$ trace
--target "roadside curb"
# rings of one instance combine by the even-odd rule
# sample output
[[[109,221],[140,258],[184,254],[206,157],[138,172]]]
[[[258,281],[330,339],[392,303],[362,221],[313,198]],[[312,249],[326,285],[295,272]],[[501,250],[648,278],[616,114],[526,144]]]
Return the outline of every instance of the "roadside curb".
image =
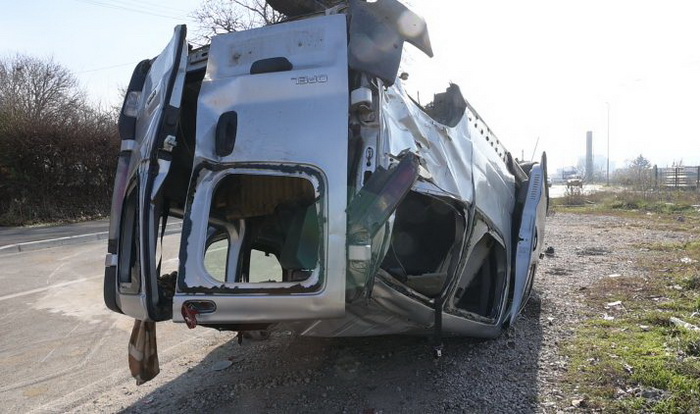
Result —
[[[109,231],[92,233],[70,236],[19,243],[0,247],[0,255],[32,251],[61,246],[84,243],[108,239]],[[169,224],[164,234],[172,234],[181,230],[181,222]]]

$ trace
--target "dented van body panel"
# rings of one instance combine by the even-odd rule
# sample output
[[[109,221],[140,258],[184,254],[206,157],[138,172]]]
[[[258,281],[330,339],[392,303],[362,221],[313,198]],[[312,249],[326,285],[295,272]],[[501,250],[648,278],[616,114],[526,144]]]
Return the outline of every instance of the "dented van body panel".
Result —
[[[123,147],[138,147],[141,153],[122,152],[116,181],[105,280],[105,301],[112,310],[145,320],[167,320],[222,329],[247,330],[283,325],[309,336],[360,336],[405,333],[494,337],[517,318],[529,295],[542,244],[548,202],[545,156],[538,162],[517,162],[453,83],[424,107],[407,94],[398,71],[404,40],[428,55],[433,55],[424,21],[395,0],[353,1],[342,11],[215,37],[208,47],[188,51],[180,42],[184,28],[177,29],[172,44],[156,59],[140,65],[131,81],[119,126],[143,125],[162,106],[140,79],[171,78],[162,91],[170,96],[167,115],[175,116],[177,128],[155,143],[132,145],[129,141],[146,142],[149,129],[134,128],[135,138],[123,133]],[[155,253],[168,215],[182,218],[178,273],[162,276]],[[170,73],[161,62],[174,50],[184,50],[184,63],[168,58]],[[387,38],[394,47],[384,49]]]

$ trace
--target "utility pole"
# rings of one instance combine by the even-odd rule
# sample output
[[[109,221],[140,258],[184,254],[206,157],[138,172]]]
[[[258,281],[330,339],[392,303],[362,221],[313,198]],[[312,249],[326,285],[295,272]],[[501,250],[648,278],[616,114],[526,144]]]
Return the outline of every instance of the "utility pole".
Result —
[[[538,135],[536,142],[531,159],[531,161],[534,161],[534,157],[536,152],[540,137]]]
[[[607,178],[607,185],[609,188],[610,184],[610,132],[609,134],[610,128],[610,107],[609,102],[606,102],[607,110]]]

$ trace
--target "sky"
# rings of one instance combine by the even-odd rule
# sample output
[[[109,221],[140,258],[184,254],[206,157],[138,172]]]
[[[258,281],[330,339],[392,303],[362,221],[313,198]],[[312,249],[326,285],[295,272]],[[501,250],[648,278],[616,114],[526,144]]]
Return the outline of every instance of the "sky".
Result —
[[[586,131],[593,131],[593,152],[604,159],[610,149],[611,168],[622,167],[640,154],[661,167],[682,161],[683,165],[700,165],[700,27],[700,5],[693,1],[599,0],[532,0],[528,1],[496,0],[409,0],[410,7],[426,18],[435,56],[430,70],[410,75],[409,83],[431,85],[443,83],[440,87],[426,87],[423,96],[457,82],[465,96],[509,150],[517,157],[538,158],[541,151],[547,151],[550,170],[579,163],[585,152]],[[195,0],[0,0],[0,58],[20,53],[53,59],[74,72],[92,100],[110,106],[119,103],[119,88],[127,84],[134,65],[142,59],[156,56],[170,39],[174,25],[185,22],[191,35],[198,31],[189,14],[202,2]]]

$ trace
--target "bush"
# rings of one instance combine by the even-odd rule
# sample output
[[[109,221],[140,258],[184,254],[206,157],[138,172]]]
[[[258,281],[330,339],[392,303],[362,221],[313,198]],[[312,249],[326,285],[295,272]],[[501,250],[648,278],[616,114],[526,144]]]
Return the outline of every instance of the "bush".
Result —
[[[585,204],[586,200],[581,187],[567,186],[562,200],[561,205],[568,206],[579,206]]]
[[[0,225],[18,225],[38,222],[79,219],[108,214],[114,173],[119,147],[118,134],[114,115],[87,105],[74,80],[66,70],[50,61],[46,62],[20,55],[10,62],[0,62],[0,101]],[[34,88],[45,83],[50,91],[37,92]],[[43,76],[46,82],[38,82],[35,76]],[[47,94],[52,96],[51,100],[43,99]]]

